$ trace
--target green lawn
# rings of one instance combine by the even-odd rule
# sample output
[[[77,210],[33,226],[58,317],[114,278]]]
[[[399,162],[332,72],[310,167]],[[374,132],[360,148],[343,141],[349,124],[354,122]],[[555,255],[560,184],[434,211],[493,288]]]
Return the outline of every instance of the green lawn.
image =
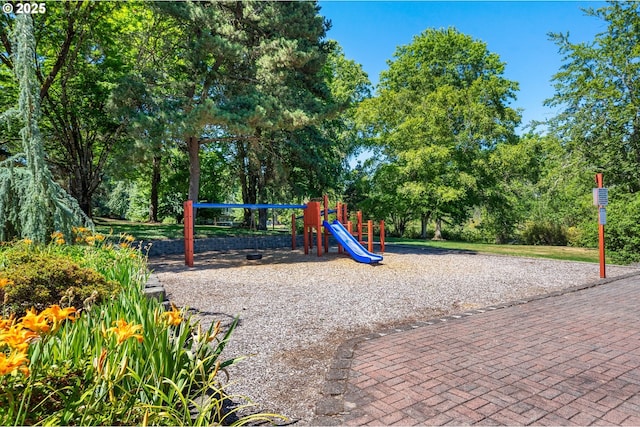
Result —
[[[598,249],[557,246],[504,245],[447,241],[415,240],[389,237],[386,241],[393,243],[456,250],[460,250],[513,256],[534,257],[599,263]],[[96,231],[100,233],[118,235],[122,233],[130,234],[137,240],[154,240],[181,239],[183,235],[183,224],[162,224],[140,223],[102,218],[96,218],[94,221],[96,225]],[[195,230],[195,238],[252,235],[252,231],[245,229],[220,226],[204,225],[196,225]],[[269,229],[270,230],[255,232],[259,234],[279,234],[283,232],[289,232],[289,228],[280,228],[281,231]]]
[[[94,218],[96,232],[109,235],[110,234],[117,236],[121,233],[131,234],[136,240],[156,240],[179,239],[183,238],[184,229],[182,224],[163,224],[141,223],[103,218]],[[194,238],[220,237],[223,236],[234,236],[253,235],[252,231],[246,229],[224,226],[200,225],[195,225]],[[269,229],[270,230],[255,232],[257,235],[270,234],[280,234],[281,231]]]
[[[397,238],[387,238],[387,241],[402,244],[447,249],[472,251],[480,253],[488,253],[515,256],[548,258],[553,259],[576,261],[593,262],[599,262],[598,249],[560,246],[541,246],[519,245],[507,245],[476,243],[447,241],[416,240]]]

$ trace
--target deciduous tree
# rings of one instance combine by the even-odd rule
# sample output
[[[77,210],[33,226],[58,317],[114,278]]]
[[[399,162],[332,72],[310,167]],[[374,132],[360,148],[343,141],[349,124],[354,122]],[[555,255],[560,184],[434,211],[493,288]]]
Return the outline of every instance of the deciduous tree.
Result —
[[[398,48],[387,70],[382,73],[377,96],[364,102],[359,114],[360,120],[369,126],[390,162],[394,163],[401,178],[396,193],[404,195],[421,218],[432,218],[439,225],[441,219],[448,217],[458,221],[465,217],[469,208],[482,203],[484,186],[491,184],[486,164],[489,154],[500,144],[516,141],[514,129],[519,122],[519,114],[508,106],[519,85],[503,77],[504,65],[497,55],[488,51],[486,44],[450,28],[437,30],[429,29],[414,38],[413,43]],[[436,239],[440,230],[436,227]]]
[[[556,94],[545,103],[560,109],[560,114],[549,122],[550,128],[562,141],[565,147],[584,162],[592,173],[605,172],[608,185],[617,185],[629,192],[640,192],[640,3],[634,1],[624,2],[615,1],[599,9],[586,9],[587,14],[605,22],[608,27],[591,42],[572,43],[568,34],[550,34],[558,46],[564,62],[562,68],[553,78]]]

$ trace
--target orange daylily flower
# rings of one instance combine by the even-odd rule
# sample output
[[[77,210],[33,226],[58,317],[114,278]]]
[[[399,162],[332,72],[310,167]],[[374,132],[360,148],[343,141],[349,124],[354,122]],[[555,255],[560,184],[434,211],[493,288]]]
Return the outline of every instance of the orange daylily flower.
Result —
[[[177,326],[181,323],[183,319],[181,311],[172,303],[171,302],[172,310],[168,311],[162,314],[162,316],[168,325]]]
[[[70,320],[76,320],[76,309],[73,307],[68,307],[63,309],[58,305],[52,305],[41,313],[43,315],[54,323],[69,319]]]
[[[0,318],[0,331],[2,331],[6,329],[8,329],[15,324],[15,314],[10,314],[12,315],[8,318]]]
[[[11,279],[6,278],[2,277],[4,278],[0,278],[0,288],[2,288],[6,286],[11,285],[14,283]]]
[[[0,375],[12,374],[15,370],[20,370],[25,376],[29,375],[28,363],[29,363],[26,353],[22,352],[11,352],[8,357],[5,353],[0,353]]]
[[[37,333],[48,333],[51,329],[51,327],[43,313],[37,314],[35,308],[31,308],[33,309],[28,310],[25,316],[21,318],[22,325],[26,328],[31,330]]]
[[[38,336],[35,332],[24,328],[22,324],[18,323],[19,324],[14,324],[4,329],[0,329],[0,344],[5,344],[11,348],[21,351],[26,351],[30,341]]]
[[[52,322],[53,326],[53,331],[57,331],[60,326],[64,320],[68,320],[75,321],[77,318],[76,313],[76,309],[73,307],[68,307],[63,309],[58,305],[52,305],[41,313],[48,321]]]
[[[133,338],[137,339],[140,344],[143,340],[143,336],[136,332],[143,332],[142,325],[132,325],[128,324],[125,320],[120,319],[113,322],[115,326],[111,328],[107,329],[107,332],[112,332],[116,334],[117,338],[117,344],[120,344],[129,338]]]

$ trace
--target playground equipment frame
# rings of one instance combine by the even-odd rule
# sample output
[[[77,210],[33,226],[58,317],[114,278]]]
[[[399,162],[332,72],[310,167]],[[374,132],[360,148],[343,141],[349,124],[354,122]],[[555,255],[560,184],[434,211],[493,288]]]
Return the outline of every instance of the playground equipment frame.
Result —
[[[201,208],[224,208],[265,209],[304,209],[304,250],[307,255],[313,244],[312,237],[314,227],[317,233],[316,237],[317,253],[321,257],[323,246],[326,253],[329,249],[329,231],[325,226],[322,234],[323,223],[321,217],[327,222],[330,213],[336,213],[337,219],[340,223],[344,224],[350,233],[357,237],[357,241],[363,246],[363,235],[367,234],[367,247],[369,252],[373,252],[373,221],[367,220],[367,233],[363,232],[362,212],[357,211],[357,232],[352,234],[352,223],[348,219],[347,205],[338,202],[335,210],[329,208],[327,194],[322,199],[324,205],[321,209],[319,199],[310,201],[306,205],[292,204],[250,204],[216,203],[200,203],[190,200],[184,201],[184,232],[185,254],[185,264],[192,268],[194,264],[194,209]],[[296,215],[292,213],[292,250],[296,248]],[[385,235],[384,226],[384,221],[380,221],[379,225],[380,235],[380,244],[381,252],[384,252]],[[343,248],[339,243],[338,248],[339,253],[343,253]]]

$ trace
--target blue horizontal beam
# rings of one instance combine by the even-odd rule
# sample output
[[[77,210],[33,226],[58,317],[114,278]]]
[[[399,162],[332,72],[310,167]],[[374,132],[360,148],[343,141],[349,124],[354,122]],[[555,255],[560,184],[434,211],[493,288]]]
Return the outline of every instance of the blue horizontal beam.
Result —
[[[273,204],[236,204],[214,203],[193,203],[193,208],[236,208],[259,209],[267,209],[271,208],[280,209],[306,209],[307,205],[301,205]]]

